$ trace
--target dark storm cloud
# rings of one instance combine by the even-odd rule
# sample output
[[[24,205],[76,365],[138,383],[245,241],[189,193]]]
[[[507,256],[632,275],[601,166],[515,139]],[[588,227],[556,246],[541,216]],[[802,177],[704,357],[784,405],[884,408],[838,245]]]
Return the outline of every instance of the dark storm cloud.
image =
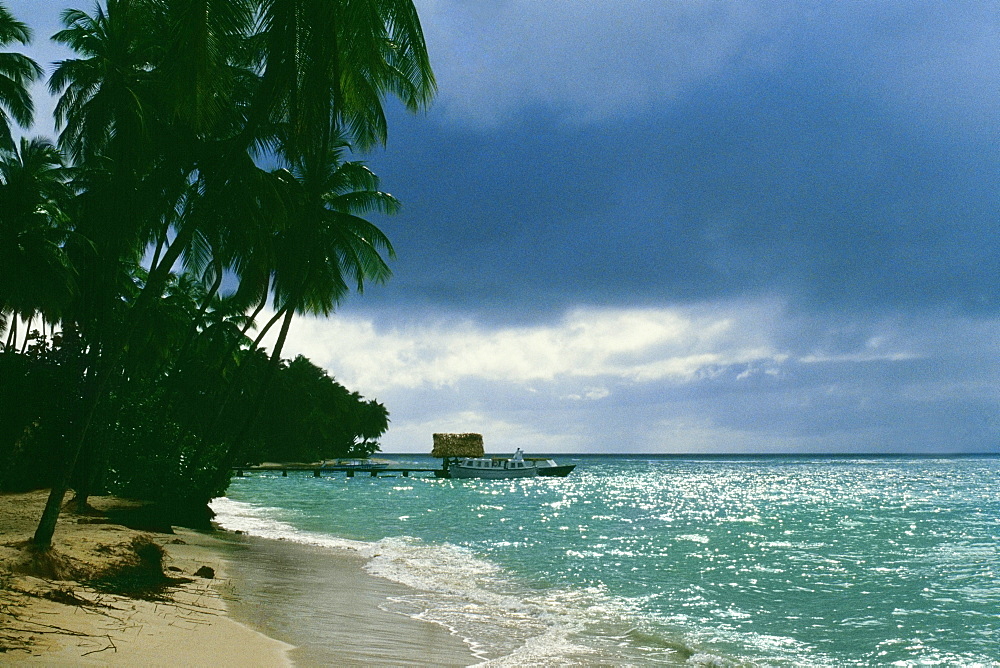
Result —
[[[476,42],[482,31],[447,35],[433,26],[427,33],[448,42],[437,60],[443,104],[424,117],[393,119],[389,151],[371,160],[407,209],[398,221],[385,222],[401,253],[393,284],[378,296],[431,306],[516,317],[575,304],[650,304],[752,295],[781,295],[808,309],[949,309],[970,313],[992,313],[998,308],[996,223],[999,212],[997,132],[983,120],[1000,120],[998,36],[995,17],[984,4],[962,13],[943,3],[858,3],[813,6],[774,4],[770,14],[737,3],[679,4],[644,24],[587,2],[570,17],[562,3],[529,14],[544,23],[547,40],[525,41],[513,16],[516,1],[490,10],[497,22],[488,41]],[[560,68],[579,27],[558,28],[572,17],[595,31],[587,48],[572,55],[576,68]],[[529,81],[510,95],[507,75],[515,60]],[[428,4],[432,18],[447,10],[473,12],[475,6],[444,3]],[[468,56],[478,62],[476,87],[447,89],[467,81]],[[663,45],[677,38],[690,52]],[[593,27],[602,12],[611,27]],[[609,88],[622,94],[613,102],[605,96]],[[646,76],[641,95],[633,83]]]
[[[830,308],[922,308],[949,305],[966,312],[993,312],[998,305],[996,223],[1000,209],[997,187],[1000,165],[996,148],[966,137],[930,136],[912,126],[901,127],[874,113],[871,101],[840,98],[805,74],[799,80],[772,75],[693,95],[659,116],[631,119],[628,126],[565,126],[540,114],[508,135],[480,134],[431,122],[396,122],[390,153],[375,159],[377,170],[406,206],[399,220],[385,223],[401,252],[390,294],[449,307],[481,309],[512,308],[524,301],[529,307],[554,308],[574,303],[658,303],[752,294],[782,294],[806,305]]]

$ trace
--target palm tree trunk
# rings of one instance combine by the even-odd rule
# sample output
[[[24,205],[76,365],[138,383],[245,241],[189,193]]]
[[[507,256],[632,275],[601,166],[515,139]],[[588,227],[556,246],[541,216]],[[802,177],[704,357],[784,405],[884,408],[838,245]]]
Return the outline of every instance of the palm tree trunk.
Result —
[[[288,309],[280,309],[268,322],[258,335],[251,346],[251,351],[257,348],[264,337],[277,320],[283,316]]]
[[[230,345],[221,359],[226,360],[230,358],[239,346],[241,342],[247,335],[248,330],[256,324],[256,319],[267,303],[269,279],[259,302],[245,324],[240,331],[240,337],[236,338]],[[264,331],[271,326],[277,318],[277,313],[276,317],[271,320],[266,326]],[[255,349],[259,342],[259,338],[250,347],[251,350]]]
[[[247,331],[254,325],[257,317],[267,303],[267,291],[266,289],[264,295],[244,326],[241,330],[241,335],[246,336]]]
[[[53,486],[32,540],[36,549],[45,550],[50,549],[62,503],[70,486],[100,404],[109,391],[108,383],[122,368],[129,341],[136,327],[134,319],[121,338],[110,335],[115,321],[109,316],[105,304],[104,313],[97,320],[101,325],[94,327],[94,331],[83,337],[89,344],[89,359],[86,366],[81,424],[64,461],[63,470]],[[109,345],[112,340],[117,343]]]
[[[119,346],[112,352],[104,350],[105,355],[98,355],[91,368],[94,373],[90,386],[91,397],[85,402],[84,417],[80,432],[66,459],[63,472],[51,491],[32,541],[36,548],[45,550],[50,547],[63,501],[70,484],[99,404],[105,392],[108,379],[113,375],[111,371],[120,367],[127,351],[127,347],[144,309],[153,299],[153,294],[161,294],[171,268],[195,233],[194,225],[188,224],[181,229],[156,266],[152,267],[145,286],[130,310],[131,320]],[[94,346],[94,355],[100,346]],[[110,340],[106,336],[101,340]]]
[[[30,336],[31,329],[31,325],[35,317],[31,316],[25,321],[25,331],[23,343],[21,349],[21,354],[25,353],[27,349]]]
[[[180,257],[183,251],[194,237],[196,230],[196,224],[189,222],[181,227],[174,239],[166,248],[160,260],[155,265],[151,264],[146,282],[132,309],[133,313],[140,315],[154,298],[162,294],[172,267]]]
[[[228,475],[234,463],[236,457],[244,450],[252,429],[260,416],[267,393],[274,380],[281,361],[281,354],[294,314],[294,308],[284,308],[284,317],[280,331],[269,361],[268,369],[258,391],[255,399],[251,404],[252,408],[239,433],[230,443],[219,469],[219,476]]]
[[[247,331],[255,324],[255,320],[266,304],[267,300],[267,294],[265,289],[265,294],[249,318],[247,322],[240,331],[240,337],[235,339],[226,350],[225,354],[221,356],[220,363],[224,365],[228,359],[232,356],[239,347],[242,340],[246,335]],[[252,350],[256,348],[256,343],[249,348]]]
[[[224,275],[224,270],[220,263],[216,263],[216,277],[206,297],[203,302],[195,320],[200,321],[201,319],[207,311],[212,301],[216,296],[220,290]]]
[[[89,430],[88,437],[83,444],[71,478],[70,485],[75,493],[73,500],[77,513],[83,513],[89,510],[88,499],[91,494],[103,491],[107,474],[109,455],[108,448],[102,446],[109,436],[107,432],[101,433],[101,425],[118,424],[124,406],[120,401],[113,404],[104,404],[98,408],[104,413],[97,424]],[[109,407],[113,411],[111,416],[106,415]]]
[[[221,267],[217,267],[217,275],[210,290],[200,306],[196,315],[193,319],[178,353],[173,358],[173,362],[168,362],[165,366],[168,368],[176,368],[185,360],[188,350],[193,342],[198,332],[198,327],[208,308],[220,289],[223,278],[223,272]]]
[[[92,397],[85,403],[84,420],[80,433],[66,460],[63,472],[51,491],[32,541],[37,549],[45,550],[50,549],[60,510],[99,404],[105,392],[108,378],[112,375],[110,371],[121,366],[130,340],[144,309],[153,299],[152,294],[161,294],[171,268],[195,233],[194,225],[188,224],[182,228],[157,265],[151,268],[147,282],[131,310],[132,319],[122,340],[122,345],[110,355],[111,359],[105,361],[106,356],[99,356],[92,368],[95,372],[92,388]],[[96,372],[96,364],[103,367],[100,372]]]
[[[33,545],[40,550],[48,550],[51,545],[59,514],[84,444],[85,438],[96,411],[103,389],[104,381],[100,379],[96,366],[100,357],[95,348],[90,354],[94,358],[85,392],[87,406],[80,436],[65,460],[63,470],[53,485],[32,540]]]
[[[8,331],[8,335],[5,347],[8,350],[12,349],[17,335],[17,325],[18,317],[16,312],[11,314],[10,325]]]

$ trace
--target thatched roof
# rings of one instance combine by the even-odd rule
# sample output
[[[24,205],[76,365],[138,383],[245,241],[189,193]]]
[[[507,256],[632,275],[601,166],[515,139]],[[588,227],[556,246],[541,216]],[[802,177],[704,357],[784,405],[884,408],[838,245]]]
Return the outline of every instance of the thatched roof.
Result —
[[[483,438],[481,434],[473,433],[434,433],[433,438],[433,448],[431,456],[443,458],[452,457],[482,457],[484,453]]]

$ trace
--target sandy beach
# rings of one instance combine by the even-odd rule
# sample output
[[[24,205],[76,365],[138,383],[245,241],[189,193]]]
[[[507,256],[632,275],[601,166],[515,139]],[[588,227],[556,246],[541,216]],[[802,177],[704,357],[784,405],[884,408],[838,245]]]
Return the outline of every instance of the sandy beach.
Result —
[[[96,512],[80,515],[64,510],[54,538],[54,558],[30,561],[22,544],[30,538],[47,496],[43,491],[24,494],[0,494],[0,665],[36,662],[47,665],[247,666],[323,665],[333,660],[342,665],[468,665],[476,661],[462,642],[438,626],[385,610],[383,603],[394,594],[393,585],[362,572],[359,558],[312,554],[299,546],[218,533],[205,533],[176,528],[170,533],[141,532],[109,521],[107,515],[130,504],[111,497],[95,497],[90,501]],[[116,593],[100,582],[100,575],[137,568],[137,552],[150,553],[149,544],[162,547],[162,571],[170,580],[165,587],[139,598]],[[328,615],[330,634],[320,639],[296,638],[293,610],[302,615]]]

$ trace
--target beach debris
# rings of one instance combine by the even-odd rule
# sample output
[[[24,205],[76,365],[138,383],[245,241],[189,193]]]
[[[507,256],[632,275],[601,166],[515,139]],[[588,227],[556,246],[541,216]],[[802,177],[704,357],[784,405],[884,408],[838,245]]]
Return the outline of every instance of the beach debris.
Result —
[[[475,433],[433,433],[433,444],[432,457],[445,458],[482,457],[484,453],[483,438],[481,434]]]
[[[42,597],[48,600],[66,605],[80,606],[93,605],[92,602],[79,596],[71,589],[67,587],[60,587],[43,593]]]
[[[71,557],[53,548],[45,549],[38,549],[29,540],[15,545],[19,549],[20,553],[18,560],[12,565],[13,572],[34,577],[52,580],[74,580],[84,572],[83,566]]]
[[[111,522],[108,518],[104,517],[99,517],[84,516],[76,518],[76,524],[110,524]]]
[[[203,565],[192,574],[197,577],[209,579],[214,579],[215,575],[214,569],[208,566]]]
[[[138,535],[118,549],[118,559],[88,582],[98,590],[135,598],[150,600],[158,600],[163,598],[163,590],[169,586],[178,584],[186,580],[178,578],[171,578],[166,575],[163,564],[165,554],[162,546],[146,535]]]

